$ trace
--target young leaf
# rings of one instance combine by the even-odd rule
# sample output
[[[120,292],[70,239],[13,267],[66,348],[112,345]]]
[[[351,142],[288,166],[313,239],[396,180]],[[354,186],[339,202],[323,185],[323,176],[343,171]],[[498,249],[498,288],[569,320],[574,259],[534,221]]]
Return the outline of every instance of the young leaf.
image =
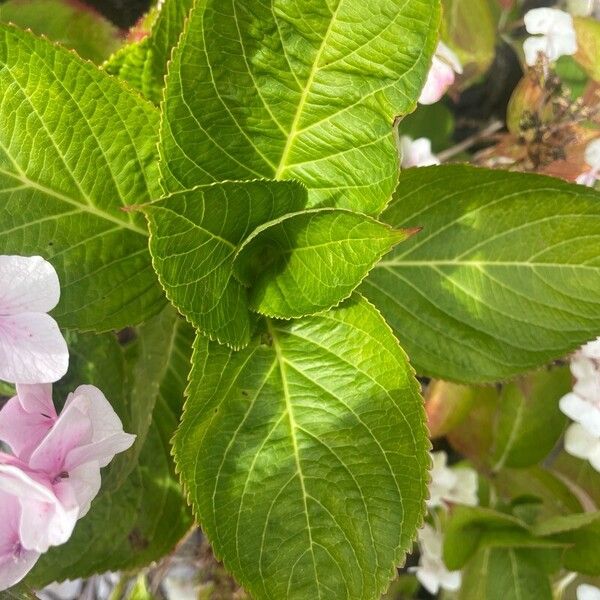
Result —
[[[568,366],[548,371],[542,371],[530,374],[503,387],[499,400],[495,433],[494,451],[491,459],[493,471],[497,471],[504,467],[526,467],[534,465],[545,458],[558,441],[564,430],[567,420],[560,410],[559,401],[562,396],[570,391],[572,385],[571,376]]]
[[[147,231],[142,216],[121,210],[127,204],[145,202],[159,195],[155,149],[158,118],[156,110],[120,84],[71,52],[10,26],[0,25],[0,123],[0,254],[43,255],[57,270],[61,283],[61,300],[54,314],[62,326],[81,329],[108,330],[139,322],[159,311],[164,305],[163,295],[153,272],[147,246]]]
[[[483,382],[508,378],[562,356],[600,333],[600,194],[590,189],[542,176],[454,165],[407,170],[402,175],[393,202],[381,218],[395,227],[423,226],[423,232],[399,247],[377,265],[363,284],[364,293],[382,310],[420,373],[456,381]]]
[[[143,39],[126,46],[112,56],[104,65],[105,72],[119,77],[124,80],[156,105],[161,102],[168,62],[182,32],[187,15],[193,4],[193,0],[165,0],[160,2],[150,30]]]
[[[398,177],[398,161],[393,132],[394,118],[412,112],[425,79],[436,43],[440,13],[439,0],[420,3],[401,0],[335,0],[331,2],[312,0],[258,2],[250,0],[196,2],[168,72],[161,135],[162,172],[166,189],[175,191],[206,183],[231,179],[300,179],[309,189],[310,206],[337,206],[377,215],[390,198]]]
[[[262,314],[277,318],[295,318],[329,309],[348,297],[378,260],[397,243],[407,238],[412,232],[392,229],[366,216],[341,209],[317,209],[284,216],[257,229],[240,246],[234,262],[234,273],[243,284],[250,287],[248,294],[250,308]]]
[[[198,336],[196,341],[185,412],[173,443],[176,461],[196,514],[217,555],[256,600],[275,598],[337,600],[344,598],[378,598],[411,545],[418,525],[422,522],[427,478],[428,446],[418,385],[402,350],[378,312],[362,298],[356,295],[329,312],[288,322],[265,321],[263,333],[239,353]]]
[[[530,551],[487,547],[479,552],[467,566],[463,574],[463,580],[459,600],[552,600],[553,596],[548,575],[538,563]]]
[[[152,417],[138,460],[126,479],[113,464],[104,471],[101,495],[93,502],[90,512],[78,522],[72,537],[66,544],[53,548],[43,556],[27,579],[28,583],[38,588],[53,581],[89,576],[98,573],[139,568],[168,553],[191,526],[191,519],[175,473],[170,453],[169,442],[179,420],[194,331],[188,324],[170,311],[154,320],[159,332],[165,330],[165,320],[170,319],[172,327],[162,351],[163,360],[168,366],[160,370],[160,387],[153,386],[152,378],[159,378],[157,373],[148,374],[148,380],[157,397],[146,397]],[[106,371],[95,369],[91,366],[79,375],[106,389],[111,382]],[[97,356],[97,366],[106,350],[99,341],[108,336],[95,336],[93,346],[88,346],[88,356]],[[146,325],[139,339],[148,335],[152,338],[157,332]],[[129,407],[114,405],[118,412],[126,417]],[[132,402],[135,394],[125,397]],[[141,353],[138,360],[142,361],[146,356]]]
[[[58,42],[67,48],[73,49],[83,58],[91,60],[96,63],[100,63],[108,57],[110,53],[116,51],[122,43],[119,29],[92,8],[83,3],[70,0],[8,0],[0,5],[0,21],[17,25],[24,29],[31,29],[34,33],[45,36],[54,41]]]
[[[306,204],[306,188],[295,182],[277,182],[256,181],[252,182],[231,182],[199,187],[174,194],[158,201],[141,207],[148,219],[151,234],[150,246],[154,267],[169,299],[189,321],[205,335],[236,348],[244,347],[249,341],[251,325],[246,289],[232,276],[234,258],[238,245],[258,226],[284,214],[300,210]]]

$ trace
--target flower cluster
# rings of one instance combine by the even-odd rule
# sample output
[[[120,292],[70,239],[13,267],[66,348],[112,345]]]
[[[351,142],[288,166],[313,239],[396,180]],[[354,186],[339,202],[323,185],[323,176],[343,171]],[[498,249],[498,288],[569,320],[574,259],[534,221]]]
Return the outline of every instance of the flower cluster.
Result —
[[[445,452],[441,451],[432,454],[431,482],[429,487],[430,497],[427,504],[430,511],[437,509],[447,510],[453,504],[460,504],[474,506],[478,504],[478,499],[477,495],[478,483],[477,473],[471,468],[460,466],[452,468],[447,466],[447,456]],[[440,589],[451,591],[457,591],[461,584],[461,571],[449,571],[443,560],[443,533],[434,515],[435,527],[427,523],[422,527],[418,534],[418,541],[420,552],[419,565],[413,569],[418,580],[429,593],[437,594]]]
[[[576,381],[572,391],[561,398],[560,403],[560,410],[575,422],[567,429],[565,436],[565,448],[568,453],[577,457],[588,460],[596,470],[600,472],[600,337],[598,339],[583,346],[573,357],[571,363],[571,371]]]
[[[0,411],[0,443],[11,452],[0,451],[0,590],[6,589],[21,580],[42,554],[51,547],[65,543],[72,534],[76,521],[86,514],[101,485],[100,469],[108,464],[116,454],[125,450],[133,444],[135,436],[124,433],[121,421],[101,391],[92,385],[82,385],[69,395],[59,415],[52,400],[52,384],[66,373],[68,366],[68,348],[56,322],[46,313],[58,304],[60,289],[57,275],[51,264],[39,257],[0,256],[0,379],[16,384],[16,393]]]

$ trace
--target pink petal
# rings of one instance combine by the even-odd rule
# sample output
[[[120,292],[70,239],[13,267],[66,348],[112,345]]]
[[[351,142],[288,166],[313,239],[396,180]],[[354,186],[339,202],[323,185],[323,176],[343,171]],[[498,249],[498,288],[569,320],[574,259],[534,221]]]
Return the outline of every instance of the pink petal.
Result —
[[[52,419],[56,419],[57,415],[52,396],[52,384],[17,384],[16,388],[19,401],[24,410],[28,413],[33,414],[43,414]]]
[[[53,382],[61,378],[67,372],[69,355],[66,343],[55,321],[49,315],[42,313],[22,313],[17,315],[0,317],[0,379],[8,382],[29,384]]]
[[[418,102],[425,105],[432,104],[440,100],[446,92],[449,87],[454,83],[455,78],[455,74],[451,66],[441,60],[435,55],[424,87],[419,98]]]
[[[26,549],[44,553],[51,546],[62,544],[68,540],[73,530],[79,511],[73,493],[68,490],[61,490],[61,494],[57,496],[51,486],[50,481],[43,481],[39,474],[13,465],[0,464],[0,490],[17,498],[22,509],[19,527],[19,537],[21,545]]]
[[[23,408],[19,398],[15,395],[0,411],[0,439],[8,445],[16,456],[24,461],[28,461],[36,448],[48,433],[54,423],[53,419],[39,413],[28,413]]]
[[[60,286],[58,277],[54,268],[50,263],[41,257],[37,256],[30,257],[10,255],[0,255],[0,315],[11,315],[26,312],[36,312],[47,313],[57,305],[60,297]]]
[[[32,454],[29,463],[32,469],[48,473],[51,479],[57,476],[62,472],[66,470],[65,463],[67,456],[73,449],[92,442],[92,425],[88,415],[84,414],[76,405],[70,404],[68,401],[51,430]]]
[[[96,387],[89,385],[84,385],[77,388],[67,401],[65,408],[76,408],[89,418],[92,429],[92,437],[89,442],[73,448],[69,453],[66,465],[69,470],[90,461],[95,461],[102,467],[106,466],[116,454],[128,449],[135,441],[134,435],[124,433],[122,424],[120,419],[102,392]]]
[[[100,490],[101,484],[100,465],[96,462],[89,462],[81,466],[76,467],[69,472],[69,478],[68,482],[72,489],[79,507],[79,513],[78,518],[85,516],[91,507],[91,503]]]

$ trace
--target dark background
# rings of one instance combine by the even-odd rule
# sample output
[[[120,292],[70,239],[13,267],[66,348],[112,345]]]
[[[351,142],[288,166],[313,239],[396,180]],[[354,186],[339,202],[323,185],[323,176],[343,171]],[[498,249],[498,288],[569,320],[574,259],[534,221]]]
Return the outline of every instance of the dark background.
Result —
[[[141,15],[148,9],[153,0],[86,0],[85,3],[95,8],[118,26],[122,28],[127,28],[134,24]]]

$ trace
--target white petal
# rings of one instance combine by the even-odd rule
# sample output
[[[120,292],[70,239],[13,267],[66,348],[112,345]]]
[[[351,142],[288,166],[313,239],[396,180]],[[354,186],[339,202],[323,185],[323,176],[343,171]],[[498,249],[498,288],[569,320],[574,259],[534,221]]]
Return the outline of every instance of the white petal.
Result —
[[[430,70],[427,79],[420,96],[418,102],[425,105],[433,104],[441,99],[449,87],[454,83],[455,77],[454,69],[445,62],[434,56]]]
[[[457,479],[455,484],[448,495],[447,500],[454,503],[472,506],[478,505],[478,498],[477,494],[478,488],[478,480],[477,473],[472,469],[464,467],[459,467],[454,469],[455,474]]]
[[[428,138],[419,138],[413,141],[409,136],[401,136],[402,158],[402,168],[430,166],[440,164],[439,159],[432,153],[431,142]]]
[[[568,417],[584,426],[587,430],[595,435],[600,436],[600,410],[596,406],[573,393],[569,393],[562,397],[559,403],[560,410]]]
[[[22,313],[17,315],[0,317],[0,379],[8,382],[29,384],[54,382],[61,378],[67,371],[69,358],[67,345],[55,321],[49,315],[42,313]]]
[[[443,574],[440,582],[443,589],[450,591],[455,591],[459,589],[461,585],[461,571],[448,571],[446,570]]]
[[[597,138],[587,145],[584,156],[587,164],[594,168],[600,168],[600,138]],[[593,348],[593,357],[600,358],[600,338],[587,344],[582,348],[582,352],[586,353],[585,348]]]
[[[526,64],[533,67],[537,61],[539,52],[546,55],[548,48],[548,39],[544,36],[536,36],[534,37],[529,37],[524,41],[523,46]]]
[[[426,522],[418,532],[418,541],[422,556],[426,558],[438,560],[442,557],[443,539],[440,533]]]
[[[446,45],[440,41],[438,44],[435,54],[441,59],[447,63],[457,74],[462,74],[463,70],[461,62],[457,55]]]
[[[577,600],[600,600],[600,589],[594,586],[587,584],[580,584],[577,588],[576,592],[577,596]]]
[[[101,480],[100,467],[97,462],[88,462],[88,463],[74,469],[69,472],[69,478],[67,482],[71,487],[76,498],[79,509],[78,519],[84,517],[90,509],[92,500],[96,497],[101,488]]]
[[[531,34],[544,34],[568,31],[573,29],[573,21],[571,15],[558,9],[550,8],[536,8],[528,11],[524,17],[524,21],[527,32]]]
[[[568,428],[565,434],[565,450],[570,454],[579,458],[587,459],[597,447],[600,447],[600,438],[592,434],[584,427],[578,423],[573,423]]]
[[[415,573],[417,579],[421,584],[430,594],[435,595],[439,592],[440,585],[439,579],[436,573],[426,570],[422,568],[417,568]]]
[[[576,53],[578,48],[574,32],[572,34],[558,35],[554,35],[548,36],[548,45],[546,53],[550,61],[553,62],[557,60],[562,56],[572,55]]]
[[[60,296],[60,285],[55,269],[48,261],[38,256],[29,257],[0,255],[0,315],[15,314],[25,312],[38,312],[45,313],[57,306]]]

